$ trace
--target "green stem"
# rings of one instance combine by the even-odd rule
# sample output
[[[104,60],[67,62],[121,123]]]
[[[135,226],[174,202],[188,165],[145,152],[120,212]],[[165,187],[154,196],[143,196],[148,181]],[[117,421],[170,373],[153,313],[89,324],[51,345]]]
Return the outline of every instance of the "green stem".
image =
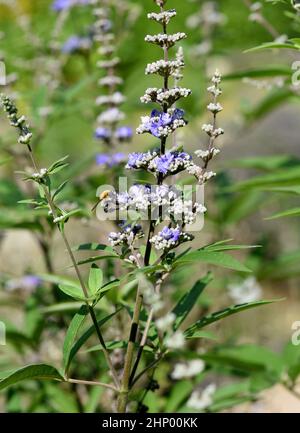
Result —
[[[105,344],[96,316],[94,309],[88,302],[86,302],[90,315],[98,337],[100,343],[102,347],[105,358],[111,372],[114,381],[117,388],[119,388],[119,381],[116,370],[113,365],[108,351]],[[87,299],[89,295],[88,291],[78,266],[75,257],[73,253],[69,242],[64,231],[65,230],[59,230],[73,265],[78,279],[84,295]],[[55,205],[49,192],[47,186],[43,184],[44,193],[50,208],[52,215],[53,219],[57,218],[57,214]],[[38,172],[39,170],[30,147],[28,147],[31,159],[34,169]]]
[[[127,404],[130,387],[130,382],[131,370],[132,364],[137,333],[140,313],[143,298],[139,288],[138,287],[136,298],[133,316],[130,330],[130,334],[127,349],[125,358],[125,362],[123,376],[120,390],[119,395],[117,407],[118,413],[125,413]]]
[[[69,383],[78,384],[88,385],[99,386],[114,390],[114,391],[118,391],[117,390],[113,385],[111,385],[105,383],[94,381],[81,380],[77,379],[68,378],[67,380]]]

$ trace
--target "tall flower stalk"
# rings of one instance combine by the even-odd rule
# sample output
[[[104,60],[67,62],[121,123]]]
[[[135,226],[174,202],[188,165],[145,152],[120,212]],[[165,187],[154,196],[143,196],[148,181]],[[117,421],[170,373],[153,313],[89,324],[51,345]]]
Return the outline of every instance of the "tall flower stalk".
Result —
[[[132,129],[128,126],[119,124],[124,120],[125,116],[120,107],[126,99],[119,89],[123,82],[122,78],[117,75],[117,70],[120,60],[116,55],[115,37],[113,31],[113,23],[110,17],[112,5],[110,0],[94,1],[93,13],[96,18],[94,25],[94,40],[98,46],[98,51],[99,59],[97,63],[98,68],[104,72],[102,76],[99,80],[99,86],[101,90],[101,94],[96,98],[96,105],[102,109],[98,116],[95,134],[96,139],[103,143],[108,153],[98,154],[96,159],[98,164],[110,167],[117,165],[124,160],[125,154],[119,151],[119,146],[131,140],[132,136]]]
[[[193,240],[194,236],[185,230],[186,226],[193,224],[199,215],[203,214],[206,210],[202,203],[191,200],[183,200],[182,192],[174,184],[175,175],[185,172],[194,176],[201,186],[215,174],[207,170],[209,162],[218,152],[215,146],[215,142],[219,135],[223,134],[223,130],[217,127],[216,118],[222,107],[217,100],[221,93],[219,86],[221,79],[220,73],[216,72],[208,89],[214,100],[207,106],[213,117],[212,124],[204,125],[203,129],[209,136],[208,150],[197,150],[196,155],[202,160],[202,164],[195,163],[191,155],[184,151],[183,146],[176,143],[175,133],[177,129],[186,126],[187,122],[184,117],[184,112],[175,105],[177,101],[190,95],[192,90],[177,85],[184,65],[183,55],[180,50],[175,59],[170,58],[170,49],[187,36],[182,32],[168,34],[168,25],[171,19],[176,16],[176,10],[165,10],[166,0],[155,0],[160,11],[147,14],[148,18],[158,23],[162,28],[162,32],[155,35],[147,35],[145,41],[159,46],[163,52],[163,58],[147,65],[146,74],[156,74],[162,77],[161,87],[148,88],[140,100],[145,103],[156,103],[160,108],[152,110],[150,116],[144,116],[140,125],[137,129],[138,134],[149,133],[159,141],[159,146],[144,153],[131,153],[126,166],[129,170],[142,170],[154,175],[157,185],[134,185],[125,193],[111,193],[102,201],[102,205],[107,212],[133,209],[148,216],[149,224],[145,234],[141,224],[130,221],[124,224],[120,232],[113,232],[108,236],[112,245],[123,258],[141,270],[151,267],[151,254],[154,248],[160,256],[153,265],[161,266],[160,272],[146,273],[147,277],[154,282],[154,286],[140,282],[137,292],[118,403],[118,412],[126,411],[129,392],[134,384],[150,369],[156,366],[168,350],[180,349],[184,343],[183,333],[174,327],[175,315],[171,313],[164,317],[158,317],[165,304],[161,294],[161,287],[170,274],[175,255],[172,251],[183,243]],[[149,330],[154,323],[158,331],[158,343],[154,351],[154,361],[142,371],[137,372],[144,348],[147,343]],[[141,337],[137,354],[134,358],[134,351],[140,320],[139,316],[143,301],[150,309]],[[138,243],[140,238],[146,238],[145,251],[142,257]],[[169,223],[157,230],[157,228],[166,218],[166,211]],[[173,140],[169,143],[169,139],[173,134]]]

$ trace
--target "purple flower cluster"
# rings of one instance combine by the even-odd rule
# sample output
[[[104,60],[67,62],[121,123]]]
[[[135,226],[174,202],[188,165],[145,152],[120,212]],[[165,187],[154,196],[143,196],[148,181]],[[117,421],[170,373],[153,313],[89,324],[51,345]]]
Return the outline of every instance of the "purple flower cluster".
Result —
[[[91,48],[92,42],[90,38],[86,37],[82,37],[75,35],[71,35],[63,45],[61,51],[66,54],[71,54],[76,52],[81,51],[87,50]]]
[[[72,6],[79,5],[85,5],[90,3],[90,0],[55,0],[52,5],[52,9],[58,12],[71,8]]]
[[[107,142],[109,142],[112,137],[114,136],[118,141],[123,142],[127,142],[131,140],[133,133],[132,128],[128,126],[122,126],[116,129],[117,130],[113,133],[111,129],[106,127],[100,126],[96,129],[95,134],[95,138]]]
[[[133,244],[135,240],[144,236],[144,234],[141,225],[137,224],[126,224],[126,223],[121,225],[121,231],[119,232],[111,232],[108,237],[110,242],[113,247],[121,246],[124,247],[128,247]]]
[[[162,229],[162,231],[157,234],[164,240],[174,242],[178,242],[180,237],[181,232],[179,228],[170,228],[166,226]]]
[[[139,153],[137,152],[129,154],[127,163],[126,168],[131,169],[144,169],[150,172],[157,174],[162,174],[166,176],[170,174],[175,174],[187,168],[191,164],[192,160],[191,156],[187,152],[171,151],[164,153],[166,154],[159,155],[157,151],[151,152],[150,151],[145,153]]]
[[[97,154],[96,157],[96,161],[97,165],[104,165],[111,168],[112,167],[116,166],[125,161],[125,154],[120,152],[116,152],[118,153],[111,154],[105,153]]]
[[[156,157],[153,161],[155,167],[158,172],[165,175],[169,173],[169,172],[173,173],[185,168],[186,163],[192,159],[190,155],[185,152],[167,152],[166,154]]]
[[[176,247],[180,244],[184,242],[191,241],[193,238],[193,236],[183,231],[179,226],[171,227],[165,226],[159,233],[151,238],[151,242],[157,250],[161,250],[168,251]]]
[[[32,292],[36,289],[41,285],[42,281],[38,276],[32,275],[26,275],[21,278],[14,279],[8,280],[5,286],[5,287],[8,291],[23,290],[26,292]]]
[[[140,168],[147,169],[149,164],[149,162],[158,154],[155,152],[151,152],[149,151],[145,153],[136,152],[130,153],[128,156],[128,161],[126,167],[128,169],[142,169]]]
[[[120,141],[130,141],[132,137],[133,133],[132,128],[128,126],[122,126],[118,128],[116,132],[116,136],[119,140]]]
[[[153,136],[157,137],[161,137],[162,131],[167,127],[171,127],[172,130],[173,128],[172,126],[176,120],[183,120],[184,111],[180,109],[175,109],[171,114],[170,112],[166,113],[160,111],[156,109],[151,112],[150,117],[145,119],[145,123],[142,125],[145,131],[150,132]]]

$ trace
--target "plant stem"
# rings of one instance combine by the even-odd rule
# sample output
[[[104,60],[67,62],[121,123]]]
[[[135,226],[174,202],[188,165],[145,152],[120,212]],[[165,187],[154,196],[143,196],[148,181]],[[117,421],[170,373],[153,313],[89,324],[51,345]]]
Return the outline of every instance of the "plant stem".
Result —
[[[89,385],[100,386],[111,389],[115,391],[117,391],[117,388],[112,385],[101,382],[93,381],[82,380],[76,379],[68,378],[68,382],[76,384],[80,384]]]
[[[139,288],[138,287],[136,298],[133,316],[130,330],[130,334],[127,349],[125,358],[125,362],[121,387],[119,394],[118,403],[117,407],[118,413],[125,413],[128,399],[130,381],[131,371],[132,364],[137,333],[140,313],[143,298]]]
[[[143,369],[136,377],[133,381],[131,387],[133,387],[141,378],[147,371],[153,368],[160,362],[164,355],[162,352],[157,359],[156,359]]]
[[[147,342],[147,339],[150,328],[153,319],[154,313],[154,311],[153,306],[150,310],[148,318],[145,327],[140,344],[136,360],[133,367],[130,378],[130,386],[134,380],[134,377],[136,372],[143,353],[144,348]],[[155,288],[155,292],[158,294],[160,293],[161,287],[166,278],[169,276],[169,272],[167,272],[158,280]],[[159,339],[162,340],[162,337],[161,339],[159,335]]]
[[[149,331],[153,317],[154,312],[153,307],[150,311],[146,324],[142,337],[137,355],[137,357],[132,370],[130,377],[130,381],[129,383],[131,384],[133,380],[139,364],[144,348],[146,344]]]
[[[94,309],[88,302],[86,302],[90,315],[98,337],[100,343],[102,347],[105,358],[111,372],[114,381],[117,388],[119,388],[119,381],[116,370],[113,365],[108,351],[105,344],[96,316]],[[89,296],[88,291],[78,266],[76,260],[69,243],[64,230],[59,230],[73,265],[84,295],[86,298]],[[44,193],[48,203],[54,219],[57,218],[57,214],[55,205],[53,201],[50,193],[47,188],[47,186],[43,184]],[[38,167],[32,152],[32,148],[28,146],[30,156],[34,169],[38,172]]]

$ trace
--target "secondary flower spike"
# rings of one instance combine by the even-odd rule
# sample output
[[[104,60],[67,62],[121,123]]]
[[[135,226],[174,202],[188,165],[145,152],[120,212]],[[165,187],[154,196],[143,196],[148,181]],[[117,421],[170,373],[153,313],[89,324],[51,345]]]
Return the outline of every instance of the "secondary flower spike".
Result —
[[[112,2],[109,0],[99,0],[94,2],[93,13],[95,17],[94,30],[94,41],[98,46],[98,51],[99,59],[97,63],[99,70],[103,73],[98,83],[102,93],[96,98],[96,106],[100,108],[95,131],[94,137],[104,145],[107,149],[105,153],[107,157],[106,162],[102,154],[97,155],[96,159],[96,163],[100,165],[105,165],[109,167],[116,166],[125,159],[120,157],[119,149],[119,145],[130,141],[132,137],[132,128],[126,125],[120,125],[126,116],[120,108],[126,99],[118,87],[123,83],[122,78],[117,75],[117,70],[120,60],[116,55],[116,51],[114,29],[114,24],[111,18],[112,10]],[[117,153],[109,154],[114,148]]]

